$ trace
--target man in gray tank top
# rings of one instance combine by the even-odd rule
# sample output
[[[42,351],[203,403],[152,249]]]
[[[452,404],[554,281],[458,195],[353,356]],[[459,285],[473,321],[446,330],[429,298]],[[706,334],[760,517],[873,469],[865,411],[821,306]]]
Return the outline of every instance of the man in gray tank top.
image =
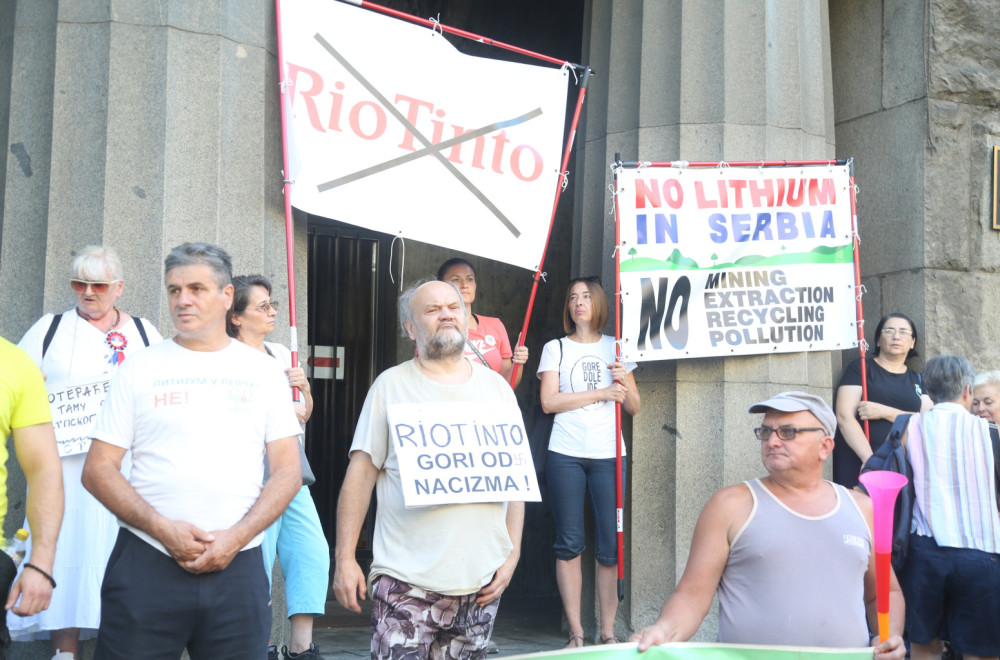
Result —
[[[688,563],[676,590],[665,603],[656,622],[633,636],[641,652],[656,644],[686,641],[694,635],[711,606],[715,592],[719,595],[719,641],[726,643],[828,647],[861,647],[869,645],[868,620],[876,630],[875,567],[871,528],[872,506],[867,496],[823,480],[823,464],[833,450],[836,416],[822,398],[802,392],[785,392],[750,407],[749,413],[765,413],[761,426],[754,430],[768,476],[718,490],[707,503],[695,528]],[[890,591],[891,637],[874,648],[876,660],[901,660],[906,656],[903,641],[904,601],[894,574]]]

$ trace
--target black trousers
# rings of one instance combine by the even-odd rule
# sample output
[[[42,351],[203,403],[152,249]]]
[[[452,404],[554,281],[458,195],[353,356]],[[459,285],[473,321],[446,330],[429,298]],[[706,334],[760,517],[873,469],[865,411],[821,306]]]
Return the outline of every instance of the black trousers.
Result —
[[[265,660],[271,625],[268,584],[259,547],[239,552],[227,568],[218,572],[196,575],[186,572],[171,558],[129,531],[122,529],[109,559],[101,590],[101,619],[94,660],[178,660],[186,647],[192,660]]]

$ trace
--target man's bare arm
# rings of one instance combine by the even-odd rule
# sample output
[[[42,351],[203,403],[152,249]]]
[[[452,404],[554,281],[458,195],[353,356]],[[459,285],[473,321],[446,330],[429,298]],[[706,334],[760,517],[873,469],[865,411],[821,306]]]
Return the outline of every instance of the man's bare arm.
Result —
[[[358,602],[365,599],[367,592],[365,576],[356,559],[356,550],[361,528],[369,507],[372,493],[379,472],[372,462],[370,455],[362,451],[354,451],[352,455],[338,501],[337,514],[334,585],[335,596],[340,605],[354,612],[362,611]]]
[[[182,564],[185,569],[194,573],[206,573],[225,569],[236,555],[258,534],[264,530],[280,516],[301,487],[301,467],[297,436],[291,436],[267,443],[267,452],[270,475],[255,503],[242,519],[229,529],[213,531],[214,540],[206,544],[206,552],[197,558]]]
[[[122,521],[145,532],[162,543],[173,558],[180,563],[194,559],[205,551],[205,543],[212,540],[212,535],[185,521],[171,521],[157,512],[138,494],[121,473],[121,463],[126,450],[94,438],[86,459],[82,477],[82,484],[93,496]]]
[[[52,423],[44,423],[13,429],[13,438],[16,455],[27,480],[27,516],[32,535],[32,555],[25,560],[51,575],[57,539],[63,514],[64,498],[61,461],[58,452]],[[51,600],[52,586],[47,577],[37,571],[26,569],[11,588],[5,607],[22,616],[28,616],[46,610]]]
[[[666,601],[655,623],[633,635],[632,640],[639,642],[638,649],[643,652],[651,646],[671,642],[687,641],[696,633],[710,607],[727,562],[730,550],[730,532],[740,523],[745,522],[752,506],[752,497],[744,484],[723,488],[709,500],[699,517],[693,536],[687,566],[674,592]]]

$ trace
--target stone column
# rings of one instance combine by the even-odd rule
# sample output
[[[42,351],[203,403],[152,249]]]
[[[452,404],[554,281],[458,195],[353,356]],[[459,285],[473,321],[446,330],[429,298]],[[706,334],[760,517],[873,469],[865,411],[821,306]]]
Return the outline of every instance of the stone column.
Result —
[[[152,320],[166,337],[173,334],[163,286],[163,257],[173,247],[185,241],[209,241],[221,245],[232,255],[236,273],[262,273],[274,281],[274,298],[287,299],[274,1],[149,3],[144,0],[5,0],[0,3],[0,129],[5,155],[0,161],[0,309],[0,334],[16,341],[43,312],[68,310],[76,302],[67,282],[75,249],[100,242],[117,248],[124,262],[126,285],[121,308]],[[299,218],[295,230],[301,351],[306,339],[306,240],[304,219]],[[23,478],[13,465],[8,524],[15,529],[23,518]],[[46,644],[36,644],[21,657],[51,657]],[[288,342],[287,323],[281,323],[275,340]]]
[[[588,3],[583,61],[595,68],[577,158],[583,177],[576,189],[574,272],[602,271],[605,281],[612,281],[613,216],[609,215],[610,164],[618,151],[624,160],[824,159],[834,157],[833,111],[827,3],[802,3],[786,0],[735,2],[692,0],[618,2],[594,0]],[[618,637],[651,623],[684,570],[696,517],[711,494],[722,486],[760,475],[759,443],[750,434],[756,420],[745,412],[748,405],[782,389],[802,389],[819,394],[833,403],[830,353],[799,353],[768,356],[699,359],[641,364],[637,377],[643,409],[632,425],[626,519],[627,596],[619,610]],[[714,640],[718,621],[713,609],[695,639]],[[585,611],[596,610],[592,595]]]

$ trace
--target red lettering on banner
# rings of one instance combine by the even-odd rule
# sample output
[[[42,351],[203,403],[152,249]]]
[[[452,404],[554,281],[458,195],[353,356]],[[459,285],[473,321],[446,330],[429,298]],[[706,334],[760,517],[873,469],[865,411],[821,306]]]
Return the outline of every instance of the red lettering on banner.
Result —
[[[718,198],[710,198],[703,181],[694,181],[697,208],[742,208],[746,207],[769,208],[786,205],[796,207],[806,204],[813,206],[836,205],[836,190],[833,178],[819,179],[768,179],[764,180],[744,179],[717,180]],[[661,206],[661,199],[656,180],[651,180],[649,184],[640,179],[636,179],[636,208],[645,208],[647,202],[656,207]],[[662,186],[671,208],[679,208],[683,196],[678,183],[675,198],[667,188],[667,184],[677,182],[669,180]]]
[[[323,89],[323,80],[319,73],[306,68],[289,63],[289,76],[293,84],[293,88],[297,94],[302,96],[310,122],[313,128],[321,132],[325,132],[320,121],[315,98]],[[297,82],[299,72],[305,73],[312,78],[312,87],[307,90],[300,90]]]
[[[154,409],[163,406],[179,405],[188,403],[188,392],[184,391],[176,391],[167,393],[159,395],[154,395]]]
[[[494,172],[501,174],[503,173],[500,167],[502,162],[504,146],[510,142],[506,137],[506,131],[502,131],[493,137],[494,145],[494,151],[492,163],[492,168]]]
[[[710,200],[705,197],[704,185],[702,181],[695,181],[695,189],[697,206],[702,209],[707,208],[718,208],[718,202],[714,200]]]
[[[390,124],[387,109],[375,101],[365,91],[363,99],[352,99],[350,94],[359,92],[359,88],[338,80],[324,94],[325,82],[320,72],[287,61],[289,79],[293,82],[292,112],[305,112],[311,128],[320,133],[348,131],[360,139],[373,141],[398,135]],[[467,142],[475,144],[464,154],[469,160],[462,159],[466,141],[447,148],[446,157],[449,162],[484,170],[488,158],[490,171],[502,175],[512,175],[522,181],[531,182],[541,177],[545,169],[542,155],[538,149],[528,144],[513,144],[506,131],[501,130],[489,136],[481,135]],[[413,126],[433,144],[439,144],[445,139],[447,110],[430,101],[400,92],[396,94],[393,102],[409,124]],[[412,131],[401,126],[398,148],[410,152],[425,148],[424,144],[418,144]],[[672,208],[679,208],[683,195],[678,181],[670,180],[664,184]],[[452,139],[474,130],[450,123]],[[329,106],[326,125],[320,119]]]
[[[810,205],[815,206],[823,204],[828,204],[832,205],[836,203],[836,190],[834,182],[832,178],[827,178],[820,181],[814,179],[810,180],[809,193],[809,199]]]
[[[425,107],[429,110],[433,109],[433,104],[400,94],[397,94],[395,100],[397,104],[401,101],[409,102],[410,106],[406,113],[406,118],[410,125],[416,126],[418,122],[418,114],[421,107]],[[415,151],[414,140],[414,136],[410,131],[405,131],[402,143],[398,146],[409,151]]]
[[[759,207],[764,206],[771,207],[774,203],[773,180],[765,180],[762,182],[751,180],[747,182],[751,199],[752,206]]]
[[[512,173],[518,178],[526,182],[536,180],[542,173],[542,160],[541,156],[536,150],[529,146],[525,145],[520,145],[515,147],[511,155],[511,161],[510,161]],[[520,154],[527,149],[533,157],[534,166],[532,173],[528,176],[524,176],[521,169],[521,163]]]
[[[335,92],[330,92],[332,98],[331,105],[330,120],[328,126],[329,130],[341,131],[339,120],[342,109],[343,101],[343,95]],[[334,85],[337,90],[344,90],[345,84],[339,81]]]
[[[386,127],[387,120],[384,109],[376,103],[371,101],[358,102],[351,110],[350,115],[350,125],[353,132],[358,136],[364,139],[370,140],[379,138],[384,134]],[[369,133],[365,133],[361,125],[361,111],[366,107],[371,108],[375,118],[374,130]]]
[[[479,136],[474,139],[475,145],[471,166],[480,169],[485,169],[483,162],[483,156],[485,149],[485,136]],[[461,151],[466,142],[454,145],[450,150],[447,159],[452,162],[461,164]],[[457,137],[472,131],[456,125],[452,125],[453,137]]]

